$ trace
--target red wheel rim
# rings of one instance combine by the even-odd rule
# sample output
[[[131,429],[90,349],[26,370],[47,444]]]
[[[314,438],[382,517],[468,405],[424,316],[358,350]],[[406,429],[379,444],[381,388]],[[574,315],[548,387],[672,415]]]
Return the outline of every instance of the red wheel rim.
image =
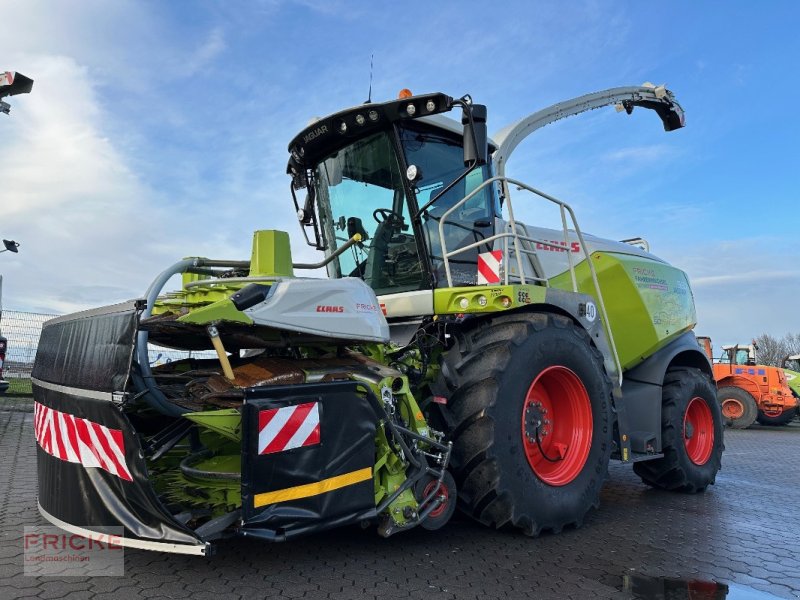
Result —
[[[438,491],[438,495],[444,496],[444,501],[429,514],[429,518],[435,518],[441,516],[445,511],[449,502],[449,493],[447,487],[443,482]],[[425,498],[434,491],[437,481],[435,480],[430,482],[425,486],[422,497]],[[436,499],[435,497],[432,501]]]
[[[733,420],[743,417],[745,410],[743,403],[736,399],[732,398],[728,398],[722,401],[722,413],[725,418]]]
[[[552,486],[562,486],[570,483],[580,474],[587,460],[591,446],[593,425],[592,408],[588,393],[580,378],[571,370],[562,366],[552,366],[542,371],[529,387],[522,411],[522,438],[527,461],[534,474],[543,482]],[[538,423],[539,444],[536,437]]]
[[[714,424],[710,408],[702,398],[694,397],[688,404],[684,418],[684,441],[687,454],[690,460],[697,465],[702,465],[706,463],[711,455],[714,443]]]

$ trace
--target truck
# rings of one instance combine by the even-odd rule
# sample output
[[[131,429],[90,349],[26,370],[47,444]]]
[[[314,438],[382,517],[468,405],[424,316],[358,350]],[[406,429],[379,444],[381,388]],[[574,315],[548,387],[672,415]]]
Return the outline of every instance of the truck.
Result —
[[[634,244],[584,234],[569,203],[505,175],[506,162],[520,142],[549,122],[610,105],[629,115],[637,107],[655,111],[667,132],[684,127],[684,111],[669,89],[648,84],[593,93],[537,111],[488,138],[486,107],[465,96],[402,91],[396,100],[355,106],[313,121],[289,142],[289,190],[306,243],[323,253],[320,262],[295,262],[286,231],[256,230],[249,261],[188,257],[161,271],[140,299],[60,317],[44,325],[33,372],[40,514],[72,533],[96,537],[107,526],[123,527],[125,546],[207,556],[219,541],[235,535],[280,542],[334,527],[359,524],[387,537],[418,526],[433,532],[446,525],[456,508],[489,527],[535,535],[581,526],[588,512],[598,506],[610,460],[629,463],[645,484],[663,490],[697,494],[715,482],[724,447],[722,419],[710,364],[694,338],[695,306],[686,274]],[[552,210],[557,228],[525,224],[515,218],[515,208],[527,200]],[[148,345],[205,353],[150,368]],[[297,275],[325,267],[328,278]],[[164,291],[172,278],[180,277],[179,289]]]
[[[783,368],[757,363],[757,344],[722,345],[722,355],[714,361],[711,339],[700,335],[697,339],[713,363],[714,376],[718,389],[717,393],[726,425],[732,428],[745,429],[757,422],[763,425],[779,426],[790,423],[797,413],[800,402],[790,387],[786,373]]]

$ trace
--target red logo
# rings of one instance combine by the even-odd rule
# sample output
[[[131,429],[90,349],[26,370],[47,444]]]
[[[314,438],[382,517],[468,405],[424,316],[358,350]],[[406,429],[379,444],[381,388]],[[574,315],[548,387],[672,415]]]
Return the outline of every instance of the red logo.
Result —
[[[344,313],[344,307],[342,306],[320,305],[316,305],[316,312],[333,313]]]
[[[536,243],[536,249],[541,250],[555,252],[565,252],[569,251],[573,253],[577,253],[581,251],[580,243],[574,242],[569,243],[562,241],[556,241],[550,240],[550,244]]]

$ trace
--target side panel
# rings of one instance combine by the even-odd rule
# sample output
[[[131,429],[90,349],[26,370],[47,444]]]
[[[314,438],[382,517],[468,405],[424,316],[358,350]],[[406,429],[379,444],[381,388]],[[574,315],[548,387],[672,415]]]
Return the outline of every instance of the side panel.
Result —
[[[609,318],[611,332],[618,351],[623,370],[630,369],[683,333],[692,329],[696,322],[694,302],[686,275],[680,270],[665,263],[639,256],[614,253],[597,252],[591,255]],[[587,294],[594,294],[594,289],[588,268],[585,261],[576,268],[579,290]],[[552,286],[570,290],[572,286],[568,272],[551,280]]]
[[[116,305],[64,316],[47,321],[43,327],[32,373],[33,378],[72,387],[108,392],[120,391],[124,389],[132,358],[135,332],[137,324],[137,311],[134,302]]]
[[[243,520],[242,534],[278,541],[376,517],[373,472],[377,418],[368,396],[358,383],[348,381],[312,385],[253,388],[247,391],[243,414],[242,500]]]
[[[193,547],[203,554],[205,546],[192,532],[176,522],[160,503],[148,479],[147,469],[137,434],[115,400],[115,394],[123,391],[130,367],[138,316],[135,304],[130,303],[63,317],[47,322],[43,329],[32,374],[35,405],[34,433],[37,444],[37,461],[39,504],[48,516],[70,526],[101,531],[107,526],[123,526],[125,538]]]
[[[624,373],[623,386],[623,400],[628,420],[632,449],[636,452],[648,451],[649,440],[655,440],[652,445],[655,452],[661,452],[661,409],[662,387],[665,375],[670,366],[696,367],[711,377],[711,366],[692,332],[686,332],[634,368]]]

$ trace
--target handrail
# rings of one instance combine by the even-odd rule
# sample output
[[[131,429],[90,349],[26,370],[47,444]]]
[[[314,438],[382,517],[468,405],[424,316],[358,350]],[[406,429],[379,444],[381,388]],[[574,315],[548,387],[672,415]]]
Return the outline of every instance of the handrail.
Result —
[[[509,280],[510,239],[517,265],[519,281],[524,286],[527,282],[521,259],[523,253],[536,255],[535,250],[521,249],[521,242],[538,243],[556,248],[569,247],[569,232],[567,215],[573,226],[572,230],[578,239],[579,244],[589,270],[596,299],[603,321],[606,326],[609,344],[619,379],[621,385],[622,371],[621,364],[611,330],[607,312],[596,271],[583,235],[578,225],[574,211],[568,204],[548,194],[521,182],[504,176],[495,176],[485,181],[443,213],[438,225],[440,242],[448,287],[454,287],[449,262],[450,258],[479,246],[495,240],[503,240],[504,283],[508,286]],[[447,217],[485,188],[497,182],[508,189],[509,184],[530,192],[558,206],[562,222],[563,246],[530,237],[524,224],[520,224],[527,235],[519,235],[510,196],[506,197],[505,201],[508,212],[508,231],[498,233],[478,242],[459,247],[448,253],[444,231]],[[577,278],[572,252],[567,252],[567,259],[573,291],[578,292]],[[528,279],[549,286],[544,273],[537,272],[536,266],[531,262],[535,275]]]

